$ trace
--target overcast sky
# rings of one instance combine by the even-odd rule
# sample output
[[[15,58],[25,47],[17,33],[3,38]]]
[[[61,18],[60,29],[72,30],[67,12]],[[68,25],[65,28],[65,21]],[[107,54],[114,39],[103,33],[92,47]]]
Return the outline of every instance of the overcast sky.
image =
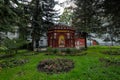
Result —
[[[62,15],[64,11],[64,9],[66,5],[62,6],[58,5],[61,3],[63,3],[68,0],[54,0],[58,2],[59,3],[55,5],[54,9],[58,11],[58,9],[60,14],[58,15]],[[16,7],[18,6],[11,1],[11,4],[14,6],[12,7]],[[25,1],[31,2],[33,0],[27,0]],[[19,3],[22,3],[21,0],[19,0]],[[27,2],[25,3],[24,1],[24,4],[27,4]]]
[[[67,0],[54,0],[57,1],[60,3],[62,3]],[[33,0],[28,0],[30,2]]]
[[[57,1],[60,3],[62,3],[67,0],[54,0]]]
[[[60,14],[58,15],[62,15],[64,11],[64,9],[67,5],[62,6],[58,5],[61,3],[65,3],[64,2],[69,0],[54,0],[58,2],[59,3],[55,5],[54,9],[57,10],[59,10]]]

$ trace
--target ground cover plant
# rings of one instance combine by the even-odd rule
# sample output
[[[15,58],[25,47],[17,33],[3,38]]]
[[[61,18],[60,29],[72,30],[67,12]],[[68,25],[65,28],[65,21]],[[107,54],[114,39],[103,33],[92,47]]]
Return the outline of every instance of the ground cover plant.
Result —
[[[117,61],[118,63],[120,59],[120,55],[113,55],[103,54],[102,51],[111,49],[108,47],[106,46],[91,46],[93,47],[89,47],[85,52],[87,52],[87,54],[82,56],[74,56],[68,55],[68,56],[50,55],[45,55],[45,52],[40,52],[36,55],[27,56],[21,55],[24,54],[35,53],[33,52],[24,50],[20,50],[17,52],[19,53],[12,57],[13,58],[15,58],[17,60],[21,59],[19,58],[25,59],[26,57],[29,61],[30,62],[23,64],[25,65],[20,65],[15,67],[9,68],[1,68],[0,66],[0,80],[120,80],[120,76],[119,78],[120,72],[120,65],[112,64],[105,66],[106,62],[102,61],[101,63],[100,59],[102,58],[107,59],[115,58],[112,60],[115,62]],[[72,69],[68,72],[63,72],[58,74],[54,73],[52,75],[44,72],[38,71],[37,67],[39,63],[40,62],[46,59],[57,59],[55,58],[60,58],[69,59],[73,61],[74,63],[74,68]],[[112,50],[116,48],[120,48],[120,46],[113,46],[115,47],[111,47]],[[12,58],[10,57],[11,58],[3,58],[0,60],[7,60]]]

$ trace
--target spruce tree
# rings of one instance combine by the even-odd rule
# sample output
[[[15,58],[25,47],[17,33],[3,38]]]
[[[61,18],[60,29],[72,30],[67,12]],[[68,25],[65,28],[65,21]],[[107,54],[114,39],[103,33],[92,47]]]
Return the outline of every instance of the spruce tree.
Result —
[[[12,7],[10,3],[10,0],[1,0],[0,3],[0,32],[3,32],[12,31],[13,25],[14,27],[17,21],[17,17],[18,17],[16,13],[12,10]]]
[[[18,15],[14,12],[13,7],[10,2],[12,0],[0,0],[0,45],[3,41],[4,34],[2,33],[7,33],[9,30],[9,32],[13,32],[16,24],[18,20]]]
[[[36,42],[36,44],[40,44],[38,42],[40,37],[44,35],[43,34],[47,32],[47,29],[53,25],[54,25],[54,22],[57,21],[53,19],[58,18],[56,11],[53,9],[55,5],[55,1],[53,0],[43,0],[39,1],[41,0],[37,0],[33,3],[36,3],[33,5],[33,9],[34,9],[32,13],[32,43],[33,49],[35,47],[34,42]]]
[[[74,27],[77,29],[77,33],[80,34],[81,34],[82,31],[85,35],[86,33],[86,35],[83,36],[87,36],[87,34],[88,32],[88,34],[94,32],[95,34],[97,30],[96,29],[100,30],[98,29],[100,25],[100,19],[97,11],[99,10],[97,7],[97,6],[99,2],[99,0],[76,0],[76,3],[77,7],[74,11],[73,18],[72,22]],[[87,47],[87,43],[86,46],[84,47]],[[86,40],[86,37],[85,38]]]

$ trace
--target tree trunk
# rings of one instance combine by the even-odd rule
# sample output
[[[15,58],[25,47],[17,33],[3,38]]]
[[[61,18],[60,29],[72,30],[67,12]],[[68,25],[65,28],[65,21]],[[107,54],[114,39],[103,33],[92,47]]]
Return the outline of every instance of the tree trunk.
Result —
[[[37,20],[38,22],[38,16],[39,18],[38,14],[39,16],[39,0],[36,0],[35,5],[35,10],[33,14],[33,20],[32,25],[33,29],[32,36],[32,42],[31,47],[32,45],[32,50],[36,49],[35,48],[35,43],[36,35],[38,34],[35,33],[36,29],[37,25],[38,26],[36,22]]]
[[[111,32],[110,36],[111,42],[111,46],[113,46],[113,34]]]
[[[85,38],[85,48],[87,48],[87,33],[83,33],[85,34],[84,40]]]
[[[34,44],[35,40],[34,31],[32,34],[32,41],[31,48],[33,52],[34,50],[34,46],[35,42]]]

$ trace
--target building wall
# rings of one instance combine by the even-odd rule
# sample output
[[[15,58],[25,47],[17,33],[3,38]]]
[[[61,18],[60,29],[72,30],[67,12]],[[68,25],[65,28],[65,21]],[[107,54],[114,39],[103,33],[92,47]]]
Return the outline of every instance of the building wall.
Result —
[[[39,43],[39,47],[44,47],[48,46],[47,40],[47,36],[43,36],[45,37],[40,37]]]
[[[18,38],[19,37],[18,28],[19,27],[15,27],[15,28],[14,32],[0,32],[0,36],[3,38],[9,37],[7,38],[11,39]]]
[[[85,47],[85,39],[83,38],[79,38],[75,39],[75,48],[80,49],[81,47]]]
[[[7,32],[6,36],[11,39],[18,38],[19,37],[19,33],[15,32],[16,33]]]
[[[19,32],[18,34],[19,27],[15,26],[14,32],[7,32],[6,36],[11,39],[18,38],[19,36]]]
[[[67,29],[69,28],[62,26],[64,27],[59,27],[52,29],[48,31],[48,46],[55,48],[61,48],[74,47],[75,46],[74,41],[75,43],[74,39],[75,33],[74,35],[74,30],[70,29]]]

